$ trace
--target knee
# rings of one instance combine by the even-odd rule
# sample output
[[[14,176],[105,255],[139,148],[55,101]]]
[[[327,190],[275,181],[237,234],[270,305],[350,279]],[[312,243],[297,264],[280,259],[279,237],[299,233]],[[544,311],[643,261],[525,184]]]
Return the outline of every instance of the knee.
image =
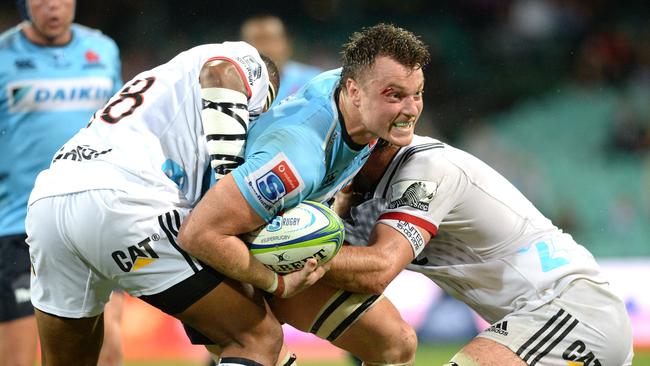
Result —
[[[279,355],[283,344],[283,333],[282,328],[278,322],[265,322],[266,324],[258,327],[252,332],[246,332],[239,337],[238,342],[242,348],[249,349],[255,349],[264,354],[275,355]]]
[[[410,365],[414,362],[417,346],[417,337],[413,328],[405,322],[401,321],[396,327],[392,327],[390,334],[383,333],[379,339],[375,339],[372,348],[375,352],[371,352],[369,359],[364,359],[364,365]]]
[[[414,360],[417,348],[417,336],[415,330],[410,325],[405,322],[402,322],[399,327],[399,332],[398,330],[397,335],[393,340],[392,345],[387,348],[387,359],[394,360],[398,363],[407,363]]]

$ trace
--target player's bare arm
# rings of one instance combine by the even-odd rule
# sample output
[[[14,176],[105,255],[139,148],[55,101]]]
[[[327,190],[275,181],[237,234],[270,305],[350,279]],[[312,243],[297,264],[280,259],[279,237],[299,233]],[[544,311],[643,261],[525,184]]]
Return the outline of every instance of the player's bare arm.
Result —
[[[213,87],[230,89],[241,93],[248,97],[245,83],[235,65],[230,62],[222,60],[214,60],[205,64],[202,69],[200,74],[199,81],[202,88],[209,88]]]
[[[381,294],[392,280],[415,258],[410,242],[399,232],[390,226],[379,223],[374,227],[367,247],[361,247],[345,245],[331,262],[330,271],[325,275],[324,280],[335,287],[344,289],[352,292]],[[418,227],[425,243],[429,241],[431,234],[425,230]]]
[[[210,189],[182,225],[178,238],[184,249],[225,275],[240,282],[249,283],[258,288],[286,297],[293,295],[316,282],[325,272],[325,268],[317,266],[315,258],[307,261],[303,269],[280,277],[253,257],[245,244],[238,236],[251,231],[266,223],[244,199],[231,175],[227,175]],[[283,286],[284,291],[276,291]]]

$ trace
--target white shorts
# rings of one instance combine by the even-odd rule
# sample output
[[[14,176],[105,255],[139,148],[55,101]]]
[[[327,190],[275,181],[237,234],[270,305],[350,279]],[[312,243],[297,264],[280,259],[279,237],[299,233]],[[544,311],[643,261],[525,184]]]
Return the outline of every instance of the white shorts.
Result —
[[[597,284],[588,280],[576,280],[557,298],[545,305],[533,311],[511,313],[478,335],[495,341],[506,346],[514,352],[530,366],[562,366],[573,365],[596,366],[627,366],[632,364],[633,350],[631,325],[623,302],[615,295],[608,290],[606,284]]]
[[[100,314],[113,289],[121,288],[133,296],[158,294],[191,277],[203,269],[202,265],[179,247],[176,238],[181,222],[189,213],[189,208],[176,207],[157,192],[129,192],[101,189],[43,198],[33,203],[29,208],[26,223],[32,265],[31,294],[34,307],[47,313],[70,318],[90,317]]]

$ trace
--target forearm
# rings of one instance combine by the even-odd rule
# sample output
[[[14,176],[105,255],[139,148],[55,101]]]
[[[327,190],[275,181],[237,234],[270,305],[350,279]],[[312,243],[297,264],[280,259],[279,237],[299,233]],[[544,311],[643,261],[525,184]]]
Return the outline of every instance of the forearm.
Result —
[[[353,292],[381,294],[388,285],[414,258],[414,253],[407,239],[393,228],[387,225],[379,224],[374,227],[369,239],[369,246],[344,246],[332,261],[332,266],[324,279],[332,285]]]
[[[330,269],[325,275],[323,280],[332,286],[353,292],[362,293],[382,293],[386,287],[394,277],[396,275],[395,270],[391,268],[391,263],[382,255],[381,251],[371,247],[358,247],[346,245],[340,251],[332,260]]]
[[[244,283],[248,283],[260,289],[267,290],[271,288],[275,280],[275,273],[268,269],[260,262],[254,258],[243,241],[236,236],[228,235],[214,235],[205,235],[204,239],[196,238],[196,245],[192,245],[188,251],[194,256],[200,259],[213,268],[227,277]]]

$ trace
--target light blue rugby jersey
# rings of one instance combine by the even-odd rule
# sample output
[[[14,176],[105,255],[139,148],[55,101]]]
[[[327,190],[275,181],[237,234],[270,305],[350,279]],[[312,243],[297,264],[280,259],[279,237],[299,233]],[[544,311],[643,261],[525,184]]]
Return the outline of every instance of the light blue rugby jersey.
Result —
[[[281,210],[293,207],[303,200],[326,202],[339,190],[348,183],[359,170],[370,154],[371,147],[367,145],[357,145],[352,142],[344,127],[336,106],[336,90],[340,76],[341,69],[335,69],[321,74],[311,81],[295,95],[286,99],[279,105],[272,108],[251,125],[246,147],[246,161],[232,173],[239,188],[249,203],[261,217],[268,221]]]
[[[73,24],[71,41],[67,45],[56,47],[42,47],[32,43],[25,37],[17,26],[0,35],[0,236],[25,233],[24,227],[28,198],[37,174],[48,166],[55,152],[81,128],[88,123],[93,113],[102,106],[121,86],[121,70],[118,49],[114,41],[97,30]]]
[[[283,65],[280,77],[280,86],[276,98],[273,105],[277,105],[285,98],[295,93],[306,84],[314,77],[320,74],[322,70],[316,67],[289,60]]]

